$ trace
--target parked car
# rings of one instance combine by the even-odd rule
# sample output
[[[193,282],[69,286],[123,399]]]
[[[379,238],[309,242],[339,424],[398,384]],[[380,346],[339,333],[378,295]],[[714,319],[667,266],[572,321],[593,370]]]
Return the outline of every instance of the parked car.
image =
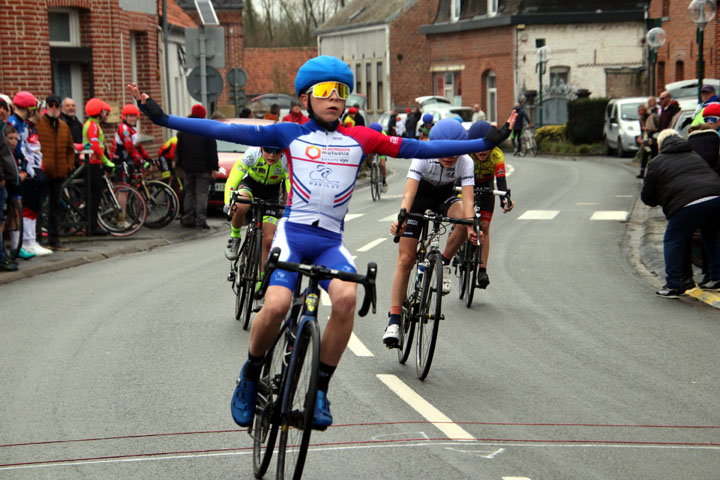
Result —
[[[234,143],[222,140],[217,140],[217,145],[219,165],[217,178],[211,181],[208,203],[208,207],[217,207],[221,208],[224,204],[224,195],[225,183],[234,164],[250,147],[246,145]],[[274,124],[275,122],[271,120],[248,118],[231,118],[218,120],[224,123],[229,123],[246,125],[263,126]]]
[[[443,96],[432,95],[430,96],[426,96],[416,97],[415,101],[421,108],[421,110],[426,106],[433,104],[443,104],[452,105],[451,100]]]
[[[692,79],[688,80],[683,80],[666,84],[664,89],[669,92],[673,99],[692,98],[698,99],[698,79]],[[715,89],[716,93],[720,93],[720,80],[707,78],[709,79],[703,79],[702,85],[712,85]]]
[[[423,114],[428,113],[432,113],[435,123],[445,118],[452,118],[459,119],[466,130],[468,130],[472,124],[472,118],[474,111],[471,107],[457,106],[448,105],[443,103],[435,103],[422,108]],[[419,132],[423,121],[419,121],[416,128],[417,136],[419,136]]]
[[[603,138],[605,145],[605,153],[608,155],[615,151],[619,157],[623,157],[627,153],[637,151],[639,147],[636,140],[641,133],[638,114],[637,110],[639,105],[646,103],[647,97],[628,97],[630,98],[611,99],[607,106],[605,114],[603,130]]]
[[[695,114],[698,104],[697,97],[690,97],[688,98],[682,98],[677,100],[681,109],[679,113],[677,113],[671,122],[670,127],[677,131],[683,138],[687,138],[689,128]]]
[[[302,104],[300,100],[296,96],[280,93],[267,93],[252,98],[248,105],[250,105],[256,102],[260,102],[267,107],[267,112],[273,104],[278,104],[280,107],[280,114],[279,118],[281,119],[290,112],[292,102],[297,102]],[[303,114],[307,115],[307,113],[303,108]]]

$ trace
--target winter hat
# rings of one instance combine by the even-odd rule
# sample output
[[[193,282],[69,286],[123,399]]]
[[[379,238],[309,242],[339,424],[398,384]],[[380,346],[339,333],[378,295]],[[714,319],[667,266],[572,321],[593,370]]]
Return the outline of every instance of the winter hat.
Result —
[[[207,112],[205,108],[202,104],[194,104],[191,110],[191,116],[201,118],[205,118],[207,114]]]

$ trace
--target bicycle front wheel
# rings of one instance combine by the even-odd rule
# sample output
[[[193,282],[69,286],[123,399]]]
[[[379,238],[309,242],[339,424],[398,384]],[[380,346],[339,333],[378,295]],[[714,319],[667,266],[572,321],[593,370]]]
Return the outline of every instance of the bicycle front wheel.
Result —
[[[147,207],[144,199],[140,192],[132,186],[122,182],[114,182],[112,185],[112,193],[108,187],[103,188],[100,194],[100,199],[98,211],[98,222],[102,228],[108,231],[112,236],[119,237],[126,237],[134,234],[142,227],[147,217]],[[127,194],[125,221],[121,221],[121,209],[117,200],[119,194]]]
[[[246,237],[239,251],[237,259],[234,264],[235,268],[235,291],[236,295],[235,302],[235,317],[237,321],[244,320],[244,309],[246,302],[245,298],[248,293],[246,286],[247,284],[245,280],[249,266],[249,252],[251,248],[251,236],[248,228]],[[243,324],[243,329],[247,329],[247,325]]]
[[[528,149],[533,156],[536,157],[538,153],[537,143],[534,137],[529,138],[529,147]]]
[[[480,259],[480,251],[481,247],[473,245],[468,240],[465,245],[466,253],[465,257],[466,285],[466,290],[465,307],[470,308],[473,301],[474,291],[477,285],[477,272]]]
[[[170,186],[163,182],[157,180],[147,181],[147,188],[148,198],[146,198],[147,207],[148,211],[145,225],[150,228],[161,228],[171,223],[175,218],[179,210],[179,201],[176,194]]]
[[[304,323],[302,329],[298,334],[298,340],[294,349],[288,370],[283,400],[278,457],[277,476],[279,480],[288,479],[299,480],[302,474],[311,433],[316,400],[320,342],[317,322],[312,320]]]
[[[243,308],[243,327],[246,331],[248,329],[253,308],[254,296],[256,284],[259,277],[258,271],[261,252],[261,239],[257,236],[262,234],[257,230],[250,240],[250,244],[248,252],[248,257],[246,265],[245,278],[245,304]]]
[[[2,233],[3,243],[5,250],[7,260],[12,261],[16,259],[22,247],[23,227],[23,223],[22,210],[20,202],[17,198],[8,198],[6,205],[6,217],[4,223],[5,227]]]
[[[371,178],[370,184],[372,200],[375,201],[379,199],[379,179],[378,168],[373,161],[370,168]]]
[[[406,295],[402,305],[400,332],[400,343],[398,351],[398,360],[400,364],[405,364],[409,356],[411,350],[415,329],[417,308],[422,284],[419,280],[418,271],[418,264],[424,260],[417,260],[413,269],[410,273]]]
[[[258,388],[258,395],[254,420],[250,434],[253,439],[253,465],[255,477],[259,479],[266,473],[271,459],[279,428],[278,404],[282,385],[282,367],[283,345],[282,341],[276,341],[273,347],[268,350],[263,367]],[[284,327],[278,338],[284,338]]]
[[[439,252],[433,251],[428,256],[428,264],[425,269],[418,319],[416,343],[416,374],[420,380],[424,380],[428,375],[433,358],[441,316],[442,282],[442,263]]]
[[[458,291],[459,299],[463,299],[465,295],[466,290],[467,274],[467,265],[465,261],[467,246],[467,241],[461,245],[453,261],[457,262],[456,267],[458,274]]]

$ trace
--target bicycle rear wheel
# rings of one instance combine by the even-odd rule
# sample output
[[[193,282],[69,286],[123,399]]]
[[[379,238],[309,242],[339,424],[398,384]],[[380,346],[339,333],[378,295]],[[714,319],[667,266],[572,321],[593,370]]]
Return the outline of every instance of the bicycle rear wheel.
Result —
[[[428,374],[433,358],[441,316],[442,282],[442,263],[439,252],[433,251],[428,256],[428,264],[425,269],[418,319],[416,343],[416,374],[420,380],[424,380]]]
[[[400,345],[398,351],[398,360],[400,364],[405,364],[409,356],[411,350],[415,329],[417,308],[420,289],[422,284],[417,282],[418,276],[418,267],[419,261],[416,261],[415,265],[409,276],[407,291],[402,307],[400,329]]]
[[[528,149],[533,156],[536,157],[538,153],[537,143],[534,137],[530,137],[529,142],[529,147]]]
[[[466,290],[465,307],[470,308],[472,304],[475,289],[477,285],[477,274],[480,258],[480,251],[481,247],[473,245],[467,240],[465,246],[466,252],[465,261],[466,269],[465,267],[466,275]]]
[[[372,200],[375,201],[379,199],[379,178],[378,169],[373,160],[370,167],[370,171],[371,177],[370,184]]]
[[[22,247],[23,227],[22,210],[20,202],[17,198],[8,198],[6,204],[6,211],[4,223],[5,227],[2,233],[3,243],[6,255],[6,260],[11,261],[16,259]]]
[[[147,188],[149,196],[146,200],[148,212],[145,225],[150,228],[161,228],[171,223],[177,215],[179,208],[179,201],[176,194],[170,186],[163,182],[157,180],[147,181]]]
[[[463,299],[465,295],[466,290],[467,274],[467,265],[465,261],[467,245],[467,241],[461,245],[453,261],[457,262],[456,266],[456,270],[459,274],[458,275],[458,291],[459,299]]]
[[[245,298],[248,293],[246,286],[245,278],[247,275],[247,271],[249,264],[249,252],[251,248],[251,239],[250,228],[246,232],[246,237],[239,251],[237,260],[235,262],[235,284],[234,288],[236,296],[235,301],[235,317],[237,321],[244,320],[244,308],[246,303]],[[243,329],[247,329],[247,325],[243,325]]]
[[[100,202],[98,212],[98,222],[102,228],[108,231],[112,236],[119,237],[126,237],[134,234],[142,227],[147,217],[147,207],[144,198],[137,189],[123,182],[114,182],[112,185],[112,194],[107,187],[103,188],[100,194]],[[127,193],[126,211],[124,224],[119,224],[118,219],[121,211],[116,201],[118,193]]]
[[[253,424],[250,434],[253,439],[253,465],[255,477],[259,479],[266,473],[272,456],[279,428],[279,402],[282,385],[282,371],[283,341],[277,341],[267,352],[260,379],[258,390],[258,396]],[[285,332],[284,327],[280,332],[279,340],[284,338]]]
[[[299,480],[303,470],[311,433],[316,400],[320,341],[317,322],[313,319],[304,323],[302,329],[299,333],[289,366],[284,393],[280,433],[280,441],[278,455],[277,478]]]

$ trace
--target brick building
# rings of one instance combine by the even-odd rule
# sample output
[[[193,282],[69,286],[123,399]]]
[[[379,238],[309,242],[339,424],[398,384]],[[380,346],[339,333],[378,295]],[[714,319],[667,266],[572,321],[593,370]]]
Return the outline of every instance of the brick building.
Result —
[[[19,90],[28,90],[42,100],[51,93],[72,97],[78,106],[78,115],[83,118],[82,106],[89,98],[96,96],[111,104],[112,112],[106,131],[112,131],[119,120],[119,112],[123,105],[132,101],[126,85],[135,80],[145,92],[156,98],[163,98],[162,73],[163,69],[162,54],[158,47],[162,42],[159,26],[158,3],[138,0],[26,0],[19,2],[12,0],[0,0],[0,41],[2,45],[0,52],[0,91],[12,96]],[[171,10],[170,23],[180,28],[191,25],[191,20],[175,5],[173,0],[167,0]],[[152,155],[163,138],[162,129],[144,121],[140,131],[154,138],[154,145],[148,145]],[[111,142],[113,135],[105,135]]]
[[[649,26],[658,25],[665,30],[667,37],[666,43],[657,51],[656,80],[656,95],[664,89],[665,84],[681,80],[697,78],[697,64],[699,56],[697,37],[697,25],[691,21],[687,11],[691,0],[652,0],[648,12],[651,21]],[[718,27],[720,19],[716,16],[704,29],[704,57],[705,63],[704,78],[720,79],[720,59]]]

